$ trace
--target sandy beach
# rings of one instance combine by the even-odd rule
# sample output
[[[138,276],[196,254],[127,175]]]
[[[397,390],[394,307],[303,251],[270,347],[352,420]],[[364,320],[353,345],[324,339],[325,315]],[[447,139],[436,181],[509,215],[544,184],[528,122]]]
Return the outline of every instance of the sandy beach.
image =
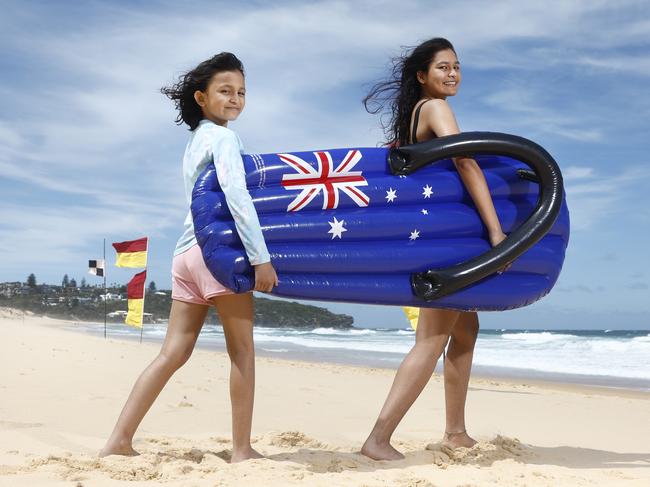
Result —
[[[51,486],[102,487],[123,485],[216,486],[296,485],[325,486],[561,486],[650,486],[650,393],[535,382],[511,382],[478,378],[471,381],[467,410],[469,431],[480,443],[472,449],[446,450],[437,443],[444,428],[443,393],[441,377],[434,377],[396,432],[395,445],[407,455],[401,462],[374,462],[357,453],[377,414],[393,379],[393,370],[294,361],[257,357],[257,386],[253,429],[254,447],[267,458],[229,465],[230,411],[228,392],[228,360],[226,354],[198,348],[186,366],[173,377],[142,424],[133,446],[143,454],[134,458],[112,457],[98,459],[96,455],[107,437],[136,377],[159,350],[159,345],[92,336],[61,329],[70,323],[0,309],[0,339],[3,345],[0,367],[0,486]]]

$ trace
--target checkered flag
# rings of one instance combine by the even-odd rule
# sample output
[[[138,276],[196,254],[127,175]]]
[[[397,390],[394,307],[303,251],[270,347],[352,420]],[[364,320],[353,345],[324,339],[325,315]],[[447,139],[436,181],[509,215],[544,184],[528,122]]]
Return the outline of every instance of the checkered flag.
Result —
[[[105,261],[103,260],[89,260],[88,262],[89,270],[88,272],[99,277],[104,277]]]

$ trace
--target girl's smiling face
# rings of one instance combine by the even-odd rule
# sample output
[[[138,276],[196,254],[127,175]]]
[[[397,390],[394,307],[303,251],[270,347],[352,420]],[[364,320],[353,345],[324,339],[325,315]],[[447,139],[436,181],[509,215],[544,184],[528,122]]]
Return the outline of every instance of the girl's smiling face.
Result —
[[[445,49],[436,53],[426,72],[422,71],[417,73],[417,78],[422,86],[423,96],[430,98],[437,98],[446,99],[447,96],[453,96],[457,93],[461,79],[460,64],[454,51],[450,49]]]
[[[243,75],[239,70],[233,71],[222,71],[213,75],[204,91],[197,90],[194,94],[194,98],[197,104],[201,107],[204,117],[221,126],[227,126],[228,121],[234,121],[244,109],[245,103],[245,80]]]

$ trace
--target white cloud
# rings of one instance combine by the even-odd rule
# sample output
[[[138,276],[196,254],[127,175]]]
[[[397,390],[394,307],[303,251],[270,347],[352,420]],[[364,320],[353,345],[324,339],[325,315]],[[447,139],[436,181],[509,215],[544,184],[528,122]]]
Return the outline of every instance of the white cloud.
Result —
[[[24,145],[24,139],[18,132],[18,131],[11,127],[8,123],[0,121],[0,147],[7,148],[11,147],[17,149]]]
[[[638,203],[632,200],[629,191],[632,187],[644,184],[650,177],[650,169],[643,167],[634,167],[628,168],[616,175],[606,175],[598,174],[594,168],[588,167],[568,166],[565,181],[565,190],[571,217],[571,225],[574,230],[582,231],[589,230],[598,223],[606,220],[615,214],[626,211],[629,206]],[[647,218],[649,211],[644,207],[637,207],[637,215],[643,215]]]
[[[591,119],[594,115],[590,113],[577,113],[575,109],[561,107],[548,101],[554,94],[547,88],[545,92],[538,86],[524,85],[518,82],[510,82],[503,88],[486,95],[480,102],[488,108],[478,118],[469,116],[474,125],[487,124],[506,123],[511,127],[516,127],[521,133],[530,134],[537,137],[552,136],[571,140],[587,142],[598,142],[604,138],[603,130],[595,126],[590,126]]]
[[[616,56],[608,55],[602,57],[582,56],[577,61],[581,64],[591,67],[612,72],[630,73],[645,76],[650,76],[650,56],[632,56],[620,54]],[[649,26],[646,36],[650,35],[650,28]]]
[[[594,177],[594,168],[590,167],[571,166],[567,166],[563,171],[563,177],[565,182],[570,181]]]
[[[178,234],[178,223],[185,216],[182,208],[172,212],[169,207],[165,207],[133,201],[115,201],[113,205],[104,201],[102,206],[86,205],[86,199],[80,198],[75,206],[31,204],[3,204],[0,214],[0,251],[3,256],[3,273],[19,274],[18,270],[41,270],[41,274],[46,271],[56,270],[55,274],[83,267],[86,259],[95,257],[89,249],[97,249],[103,238],[133,238],[143,235],[149,235],[155,243],[171,230]]]
[[[132,8],[100,5],[108,20],[99,19],[74,31],[23,35],[13,43],[21,49],[66,73],[66,81],[40,90],[42,110],[20,128],[41,140],[29,155],[39,163],[45,158],[58,160],[57,165],[74,165],[82,158],[85,166],[106,164],[101,154],[138,141],[149,144],[170,117],[171,107],[156,90],[176,73],[219,49],[232,49],[241,54],[251,73],[251,86],[267,109],[256,109],[283,120],[273,129],[287,132],[298,140],[324,130],[317,117],[328,123],[327,133],[341,126],[340,134],[354,133],[362,117],[360,105],[345,112],[356,114],[352,119],[331,121],[317,106],[319,93],[344,87],[346,83],[370,82],[365,73],[379,61],[384,64],[388,53],[397,53],[401,44],[413,43],[432,34],[430,17],[435,17],[442,33],[454,37],[458,11],[457,5],[429,7],[418,2],[407,2],[401,6],[401,16],[395,16],[389,3],[373,3],[375,15],[368,17],[365,10],[371,3],[322,2],[249,9],[237,6],[227,22],[218,22],[221,5],[170,15],[170,4],[146,13]],[[466,10],[482,13],[463,18],[464,32],[459,41],[470,65],[493,62],[520,65],[519,59],[529,59],[531,50],[506,44],[523,39],[560,39],[569,46],[583,47],[588,41],[579,31],[599,25],[599,36],[608,37],[607,15],[616,9],[606,2],[579,4],[558,1],[521,4],[502,2],[485,9],[475,2],[466,2]],[[603,136],[599,128],[583,128],[573,118],[545,112],[528,97],[523,104],[512,98],[510,108],[524,119],[534,118],[539,130],[578,140],[598,140]],[[253,124],[248,117],[243,126],[254,126],[256,134],[268,132],[268,118]],[[533,63],[559,56],[537,49],[541,57]],[[635,18],[635,33],[643,29]],[[499,25],[499,29],[485,29],[485,25]],[[576,24],[575,19],[594,20]],[[306,115],[315,122],[305,124]],[[574,58],[559,62],[574,63]]]

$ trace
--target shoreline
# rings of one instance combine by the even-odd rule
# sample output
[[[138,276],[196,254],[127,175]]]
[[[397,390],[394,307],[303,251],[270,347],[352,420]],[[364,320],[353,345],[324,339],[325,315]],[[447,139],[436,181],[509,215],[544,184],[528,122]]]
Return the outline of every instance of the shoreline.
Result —
[[[549,372],[536,369],[528,369],[486,366],[474,364],[471,377],[486,380],[496,380],[515,384],[526,383],[551,386],[555,384],[559,388],[565,385],[578,386],[587,390],[645,394],[650,394],[650,380],[625,377]],[[256,356],[289,361],[299,361],[305,363],[319,363],[376,369],[385,369],[395,372],[400,362],[388,362],[383,359],[349,351],[339,351],[326,348],[314,348],[307,350],[293,349],[289,343],[281,352],[275,352],[271,349],[265,349],[264,345],[256,344]],[[62,323],[67,323],[66,329],[73,332],[97,336],[103,333],[103,323],[89,322],[72,322],[61,320]],[[129,330],[125,333],[108,335],[109,338],[128,341],[139,341],[139,330],[132,328],[124,328],[124,324],[111,324],[118,330]],[[214,340],[208,339],[201,334],[196,346],[200,349],[225,353],[225,343],[218,343]],[[162,338],[149,336],[145,333],[142,340],[151,343],[162,343]],[[441,375],[441,361],[438,361],[434,375]],[[102,328],[98,333],[92,330],[92,324]]]
[[[566,391],[576,386],[586,393],[608,394],[629,397],[650,397],[650,382],[641,379],[606,376],[553,373],[531,369],[503,368],[499,370],[495,367],[474,365],[470,380],[495,381],[512,385],[532,385]],[[287,363],[296,361],[306,364],[324,364],[373,370],[378,369],[387,370],[394,374],[399,364],[389,364],[384,361],[359,358],[352,353],[337,353],[325,348],[313,350],[289,350],[277,353],[256,345],[256,357],[283,361]],[[36,315],[30,317],[48,320],[50,326],[57,326],[66,331],[94,336],[103,336],[103,323],[64,320]],[[108,339],[132,342],[140,342],[139,330],[119,323],[108,323]],[[208,342],[200,336],[196,348],[226,355],[225,343]],[[162,338],[144,335],[142,342],[162,344]],[[433,378],[441,376],[441,361],[438,362]],[[127,333],[115,334],[110,333],[111,326],[118,330],[127,330]],[[98,326],[97,333],[92,329],[92,325]]]

